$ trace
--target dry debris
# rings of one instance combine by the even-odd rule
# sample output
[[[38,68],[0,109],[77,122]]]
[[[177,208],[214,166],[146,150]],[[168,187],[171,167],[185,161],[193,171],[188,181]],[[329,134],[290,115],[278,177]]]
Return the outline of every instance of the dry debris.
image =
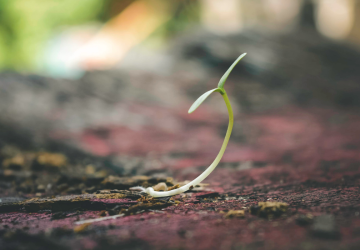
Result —
[[[120,193],[110,193],[108,194],[98,194],[94,195],[97,197],[95,198],[104,199],[119,199],[126,198],[127,196],[126,194]]]
[[[251,214],[266,218],[271,219],[275,217],[278,217],[287,211],[288,205],[287,203],[279,202],[258,202],[258,205],[250,208]]]
[[[115,189],[113,190],[100,190],[96,192],[95,196],[99,199],[121,199],[125,198],[133,200],[136,200],[142,197],[142,195],[141,195],[137,192],[125,190],[119,190]]]
[[[230,210],[225,214],[225,218],[229,219],[230,218],[244,218],[245,216],[245,211],[243,210]]]
[[[157,178],[145,176],[122,177],[120,177],[111,175],[106,178],[101,183],[103,188],[116,189],[126,190],[132,187],[138,186],[147,187],[151,187],[157,184],[163,182],[167,184],[165,185],[172,186],[173,186],[173,179],[171,178]]]
[[[137,200],[138,204],[131,206],[127,209],[123,209],[120,211],[126,215],[131,215],[143,212],[143,211],[154,210],[164,208],[176,204],[172,201],[164,199],[163,199],[144,196]]]
[[[103,210],[99,212],[98,215],[98,216],[102,216],[101,217],[107,216],[107,211],[105,210]]]
[[[196,185],[189,189],[189,191],[196,192],[205,191],[209,185],[210,184],[204,183],[200,183]],[[179,182],[177,183],[178,187],[177,188],[185,185],[189,183],[191,181],[185,180],[187,181]],[[175,189],[173,186],[172,189]],[[170,188],[169,190],[171,190]]]
[[[153,186],[154,191],[168,191],[168,188],[165,182],[161,182],[157,184],[158,185]]]
[[[177,184],[173,186],[168,188],[168,192],[169,191],[182,187],[178,184]]]
[[[52,167],[61,167],[67,164],[67,158],[63,154],[55,153],[42,152],[41,154],[40,152],[36,159],[39,164],[42,165]]]
[[[92,223],[86,223],[84,224],[79,225],[75,227],[73,228],[75,229],[73,229],[75,233],[80,233],[87,229],[91,224]]]
[[[120,206],[119,210],[125,207],[135,204],[137,199],[141,197],[138,193],[125,190],[105,190],[100,192],[97,194],[92,194],[70,195],[53,197],[43,198],[34,198],[11,202],[0,202],[0,212],[15,211],[19,211],[23,210],[29,212],[35,212],[47,210],[54,213],[57,212],[83,210],[110,210],[117,206]]]
[[[11,158],[8,158],[4,160],[3,161],[3,165],[5,168],[9,168],[17,170],[20,170],[23,166],[25,164],[25,160],[23,156],[21,155],[17,155]]]

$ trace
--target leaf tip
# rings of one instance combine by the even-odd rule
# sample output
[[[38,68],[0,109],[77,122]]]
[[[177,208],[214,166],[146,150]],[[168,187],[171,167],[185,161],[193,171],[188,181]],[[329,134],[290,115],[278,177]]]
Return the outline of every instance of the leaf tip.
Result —
[[[195,111],[208,96],[212,93],[216,91],[219,91],[219,89],[217,88],[210,90],[205,93],[198,98],[193,104],[188,111],[189,115],[190,114]]]
[[[218,84],[218,88],[222,89],[223,88],[226,81],[229,75],[233,69],[238,63],[241,59],[247,55],[247,53],[244,53],[240,55],[229,68],[225,73],[220,80]]]

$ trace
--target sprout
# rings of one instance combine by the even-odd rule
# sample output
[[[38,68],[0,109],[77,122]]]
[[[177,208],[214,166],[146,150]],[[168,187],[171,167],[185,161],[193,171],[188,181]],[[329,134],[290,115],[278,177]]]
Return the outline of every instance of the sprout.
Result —
[[[217,88],[208,91],[199,97],[190,108],[188,112],[189,114],[196,110],[207,97],[214,92],[219,92],[222,96],[225,102],[229,115],[229,122],[228,127],[223,144],[217,156],[211,165],[200,175],[195,179],[187,184],[179,188],[173,190],[167,191],[156,191],[151,187],[145,189],[141,187],[130,188],[133,190],[137,190],[145,192],[151,196],[156,197],[163,197],[176,195],[182,193],[191,189],[202,182],[216,167],[220,161],[224,153],[228,143],[232,130],[234,121],[232,108],[229,100],[225,90],[224,89],[224,85],[229,75],[233,69],[237,64],[246,54],[245,52],[237,58],[237,59],[230,67],[225,73],[220,80]]]

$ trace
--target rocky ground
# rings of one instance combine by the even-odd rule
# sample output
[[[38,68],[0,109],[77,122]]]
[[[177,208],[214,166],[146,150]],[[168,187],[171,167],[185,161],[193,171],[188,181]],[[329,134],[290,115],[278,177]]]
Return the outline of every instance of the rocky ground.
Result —
[[[360,75],[353,66],[360,59],[359,52],[345,45],[335,44],[311,33],[311,39],[306,39],[307,32],[300,38],[291,35],[274,37],[245,33],[228,39],[208,38],[199,43],[200,38],[194,36],[188,41],[179,39],[172,61],[171,67],[155,75],[145,69],[90,72],[78,81],[62,80],[36,76],[2,73],[0,77],[0,106],[2,114],[0,118],[0,249],[270,249],[358,249],[360,245],[360,128],[358,79]],[[164,182],[169,188],[197,177],[212,161],[220,148],[227,125],[227,114],[220,96],[213,96],[192,115],[187,115],[187,109],[200,94],[216,86],[223,70],[241,51],[245,47],[250,56],[229,79],[226,87],[235,110],[235,126],[229,145],[221,163],[203,184],[183,194],[170,198],[155,199],[128,189],[134,186],[153,186]],[[233,53],[225,48],[237,48]],[[345,53],[329,53],[340,50]],[[219,51],[225,51],[221,57]]]

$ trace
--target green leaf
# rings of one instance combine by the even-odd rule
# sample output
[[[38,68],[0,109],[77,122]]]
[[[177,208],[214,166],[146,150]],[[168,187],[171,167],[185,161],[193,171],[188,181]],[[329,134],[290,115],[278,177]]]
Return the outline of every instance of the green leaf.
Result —
[[[244,53],[240,55],[236,60],[229,68],[225,73],[220,80],[218,84],[218,88],[223,89],[224,87],[224,85],[229,75],[233,69],[237,64],[247,53]]]
[[[219,91],[219,89],[217,88],[210,90],[205,93],[198,98],[193,104],[190,108],[188,112],[189,114],[196,110],[208,96],[214,92]]]

